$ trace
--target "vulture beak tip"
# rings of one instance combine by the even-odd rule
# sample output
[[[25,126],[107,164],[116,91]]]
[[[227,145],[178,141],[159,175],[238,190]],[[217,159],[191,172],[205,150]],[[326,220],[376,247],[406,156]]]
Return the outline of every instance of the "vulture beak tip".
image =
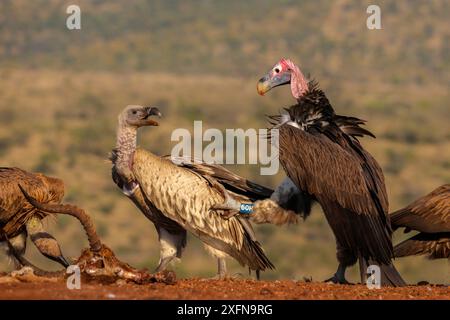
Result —
[[[156,121],[148,118],[151,116],[156,116],[159,118],[163,117],[162,116],[162,114],[157,107],[146,107],[147,111],[146,124],[144,125],[155,126],[159,126],[159,123]]]
[[[160,111],[158,107],[149,107],[148,110],[148,116],[156,116],[160,118],[162,117],[162,113]]]
[[[264,96],[266,92],[267,92],[269,88],[266,81],[263,80],[265,79],[260,79],[257,84],[257,91],[259,95]]]

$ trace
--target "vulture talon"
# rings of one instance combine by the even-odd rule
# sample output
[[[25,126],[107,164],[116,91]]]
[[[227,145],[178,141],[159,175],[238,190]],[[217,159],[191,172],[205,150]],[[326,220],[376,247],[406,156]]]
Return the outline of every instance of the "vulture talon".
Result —
[[[344,284],[350,285],[351,283],[346,280],[345,276],[346,266],[342,264],[339,264],[338,268],[335,274],[330,278],[324,281],[325,283]]]
[[[349,285],[353,285],[353,283],[349,282],[344,278],[340,277],[336,274],[335,273],[332,277],[324,281],[324,283],[342,284]]]
[[[161,272],[166,270],[170,263],[173,259],[174,257],[172,256],[167,257],[161,258],[159,263],[156,269],[155,268],[155,273]]]

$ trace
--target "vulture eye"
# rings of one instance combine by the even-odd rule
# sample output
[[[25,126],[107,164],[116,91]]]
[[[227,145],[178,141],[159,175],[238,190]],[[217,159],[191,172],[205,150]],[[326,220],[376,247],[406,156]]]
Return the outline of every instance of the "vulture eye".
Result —
[[[274,70],[275,73],[277,74],[281,71],[279,67],[275,67]]]
[[[134,109],[132,113],[134,114],[137,114],[137,111],[135,110]]]

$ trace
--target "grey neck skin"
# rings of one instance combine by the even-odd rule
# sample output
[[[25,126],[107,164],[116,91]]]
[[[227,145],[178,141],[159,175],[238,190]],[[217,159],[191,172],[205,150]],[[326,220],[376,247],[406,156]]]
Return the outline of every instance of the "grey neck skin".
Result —
[[[130,180],[133,179],[131,171],[132,158],[136,149],[137,139],[137,128],[121,122],[118,127],[117,136],[116,148],[117,152],[117,160],[115,164],[120,173]]]

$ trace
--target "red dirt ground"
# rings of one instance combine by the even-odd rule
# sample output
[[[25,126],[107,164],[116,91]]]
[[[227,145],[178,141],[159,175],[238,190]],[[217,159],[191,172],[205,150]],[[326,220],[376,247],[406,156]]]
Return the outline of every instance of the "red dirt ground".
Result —
[[[358,285],[338,285],[310,282],[303,282],[286,280],[280,281],[232,280],[215,280],[183,279],[172,285],[157,283],[141,285],[127,283],[117,284],[82,284],[81,290],[68,290],[63,279],[56,282],[28,282],[0,283],[0,299],[133,299],[262,299],[276,300],[281,299],[406,299],[439,299],[450,300],[450,287],[430,285],[418,286],[410,286],[402,288],[386,288],[369,290],[366,286]]]

